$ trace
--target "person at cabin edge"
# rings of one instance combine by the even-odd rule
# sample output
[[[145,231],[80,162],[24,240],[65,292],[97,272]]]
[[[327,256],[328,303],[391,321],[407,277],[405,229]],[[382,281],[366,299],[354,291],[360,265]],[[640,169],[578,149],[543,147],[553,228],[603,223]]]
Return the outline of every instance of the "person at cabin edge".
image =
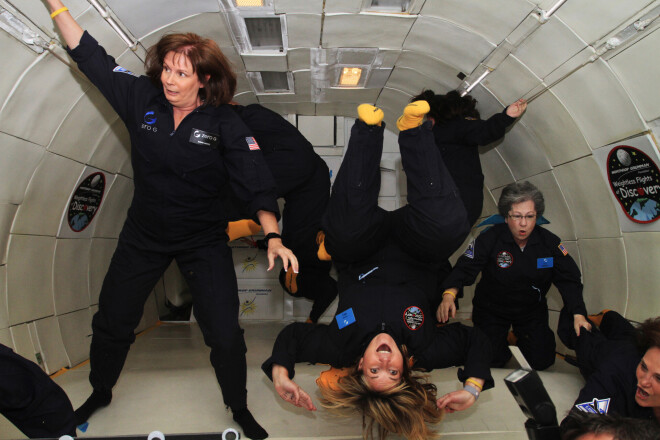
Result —
[[[591,329],[591,325],[586,319],[586,309],[582,296],[581,274],[574,260],[569,255],[557,236],[535,223],[543,214],[545,205],[542,193],[529,181],[511,183],[504,188],[498,203],[499,214],[505,219],[505,224],[498,224],[480,234],[468,247],[442,285],[444,291],[437,317],[439,322],[445,322],[457,313],[454,300],[459,287],[472,284],[481,271],[482,277],[475,290],[472,317],[474,324],[488,335],[493,345],[493,367],[501,367],[512,357],[506,340],[511,327],[520,349],[533,369],[542,370],[552,365],[555,359],[555,336],[548,324],[548,311],[546,295],[552,283],[558,288],[564,303],[563,313],[573,317],[572,325],[578,336],[581,328]]]
[[[60,0],[46,0],[54,20],[69,48],[69,53],[80,69],[101,92],[124,122],[130,134],[134,185],[133,199],[100,293],[98,312],[93,316],[90,354],[92,394],[76,412],[78,424],[84,422],[98,409],[110,403],[114,386],[122,369],[146,300],[156,282],[175,258],[192,292],[195,315],[207,345],[211,347],[210,359],[222,391],[224,401],[247,437],[261,439],[269,436],[247,409],[247,389],[246,345],[238,320],[238,293],[231,252],[227,244],[225,208],[221,198],[228,185],[247,206],[250,215],[262,224],[268,244],[269,271],[278,257],[297,272],[297,260],[291,251],[282,245],[277,226],[278,208],[273,180],[256,141],[229,104],[236,88],[236,77],[216,43],[193,34],[168,34],[148,51],[145,66],[148,77],[135,75],[118,65],[92,37],[80,27]]]

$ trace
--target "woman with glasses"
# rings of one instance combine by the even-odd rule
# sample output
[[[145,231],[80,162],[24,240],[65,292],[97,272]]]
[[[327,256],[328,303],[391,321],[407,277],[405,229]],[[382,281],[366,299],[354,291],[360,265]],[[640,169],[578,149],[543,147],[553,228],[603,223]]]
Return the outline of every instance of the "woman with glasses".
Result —
[[[543,194],[532,184],[526,181],[509,184],[503,190],[498,203],[498,211],[505,219],[505,223],[496,225],[485,231],[469,244],[467,249],[443,284],[443,298],[437,313],[438,321],[445,322],[456,313],[454,298],[459,288],[473,283],[480,272],[482,277],[476,288],[473,303],[473,323],[489,336],[493,345],[493,367],[502,367],[512,356],[507,346],[507,337],[511,326],[518,345],[529,364],[536,370],[542,370],[552,365],[555,358],[555,341],[554,334],[548,325],[548,312],[546,295],[552,283],[558,288],[564,303],[564,313],[573,316],[573,326],[578,336],[581,328],[590,329],[582,296],[581,275],[579,269],[557,236],[540,226],[536,226],[536,219],[542,215],[545,208]]]

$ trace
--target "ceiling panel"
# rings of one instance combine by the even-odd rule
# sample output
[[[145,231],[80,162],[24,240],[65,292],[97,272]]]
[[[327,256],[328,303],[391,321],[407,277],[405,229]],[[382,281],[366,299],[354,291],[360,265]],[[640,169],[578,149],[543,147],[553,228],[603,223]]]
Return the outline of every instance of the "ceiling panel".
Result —
[[[492,72],[481,82],[501,101],[507,106],[522,97],[528,92],[540,84],[540,79],[533,74],[529,69],[518,60],[514,56],[510,55]]]
[[[552,168],[544,152],[540,147],[536,138],[522,120],[514,124],[512,128],[508,130],[500,145],[497,147],[502,157],[507,163],[511,171],[517,180],[523,179],[534,175],[548,171]]]
[[[291,71],[304,70],[309,70],[311,57],[309,48],[295,48],[287,50],[287,56],[289,68]]]
[[[3,57],[13,61],[3,63],[3,79],[0,83],[0,108],[16,83],[28,67],[32,63],[36,60],[38,55],[14,38],[3,31],[0,34],[0,47],[2,47]]]
[[[82,28],[86,30],[104,47],[108,54],[115,56],[123,53],[128,47],[117,32],[107,23],[95,9],[90,7],[81,16],[77,17],[77,21]]]
[[[311,102],[294,102],[290,103],[264,103],[263,105],[268,108],[278,113],[283,114],[315,115],[316,109],[315,104]]]
[[[421,15],[437,17],[450,21],[485,37],[488,41],[497,45],[506,38],[509,33],[535,8],[527,0],[490,0],[486,2],[482,0],[444,0],[442,1],[426,1],[421,11]]]
[[[163,24],[162,28],[154,27],[150,28],[148,32],[138,38],[147,49],[156,43],[166,33],[189,32],[193,32],[197,33],[205,38],[209,38],[215,41],[225,53],[225,47],[234,47],[234,45],[230,31],[227,26],[226,18],[223,13],[213,13],[209,12],[196,15],[189,13],[181,14]],[[187,8],[188,3],[197,3],[195,2],[179,2],[175,0],[170,0],[180,4],[182,8]],[[143,3],[127,0],[128,3]],[[144,2],[145,6],[151,2]],[[202,0],[203,3],[209,0]]]
[[[55,238],[53,237],[12,234],[8,250],[7,265],[7,300],[9,323],[13,325],[53,315],[54,311],[52,278],[53,274],[53,257],[55,245]]]
[[[457,68],[446,64],[440,60],[422,52],[403,50],[396,63],[396,66],[418,71],[428,77],[433,78],[437,81],[446,84],[445,89],[435,91],[438,93],[445,93],[460,86],[461,81],[457,76],[460,72]],[[423,88],[427,87],[422,84]]]
[[[50,11],[42,0],[8,0],[14,5],[18,5],[18,9],[26,16],[30,17],[30,21],[46,32],[52,37],[57,36],[59,39],[59,35],[55,30],[55,26],[53,21],[50,16]],[[79,17],[83,12],[91,7],[87,0],[67,0],[66,4],[71,14],[75,17]]]
[[[644,131],[646,128],[629,96],[613,73],[604,61],[598,60],[574,73],[569,77],[555,86],[552,90],[569,111],[592,149],[597,148]]]
[[[552,92],[547,92],[529,104],[523,117],[526,121],[529,128],[535,133],[541,147],[553,166],[568,162],[591,154],[591,150],[583,135],[570,114]]]
[[[335,0],[329,1],[325,0],[325,14],[338,13],[356,13],[360,12],[362,4],[362,0]]]
[[[562,189],[574,221],[578,238],[613,238],[620,237],[621,233],[616,212],[608,188],[605,184],[600,170],[592,155],[557,167],[553,171]]]
[[[220,12],[218,0],[199,0],[182,2],[178,0],[151,0],[146,2],[130,0],[106,0],[107,4],[136,38],[141,39],[154,30],[168,25],[182,18],[206,12]],[[191,28],[187,31],[193,31],[203,35],[203,28]]]
[[[499,153],[496,148],[480,148],[480,159],[484,176],[484,185],[492,191],[495,188],[501,187],[514,181],[514,178],[508,166]],[[495,197],[496,201],[499,197],[499,191]]]
[[[71,194],[84,167],[82,164],[52,153],[46,153],[36,170],[27,188],[24,201],[20,206],[17,212],[15,221],[12,227],[12,234],[33,234],[55,236],[58,232],[64,211],[68,205]]]
[[[533,72],[538,78],[543,78],[583,49],[587,45],[582,41],[563,23],[553,16],[548,22],[541,26],[530,36],[513,52],[515,56]]]
[[[635,104],[646,121],[650,121],[660,117],[660,88],[657,83],[660,76],[660,30],[656,29],[652,33],[609,60],[610,65],[634,100]]]
[[[307,0],[303,1],[297,0],[273,0],[274,10],[276,14],[287,13],[309,13],[322,14],[325,0]]]
[[[87,280],[89,268],[89,259],[80,257],[90,253],[91,239],[57,239],[55,247],[53,276],[54,294],[53,300],[56,314],[60,315],[85,308],[89,306],[89,297]]]
[[[375,105],[379,107],[385,112],[384,120],[387,124],[392,132],[398,133],[398,129],[396,127],[396,121],[401,114],[404,107],[408,104],[410,99],[412,96],[399,90],[387,88],[382,88],[382,90]]]
[[[628,289],[626,259],[627,261],[623,238],[588,239],[578,239],[578,244],[582,258],[582,281],[584,285],[584,290],[583,294],[587,310],[594,313],[604,309],[622,311],[626,310],[627,297],[625,293]]]
[[[55,132],[70,109],[91,84],[78,75],[73,75],[71,70],[54,56],[44,55],[39,61],[26,70],[20,81],[0,112],[0,131],[7,133],[32,142],[45,146],[49,144]],[[57,90],[57,93],[44,93],[44,90]],[[40,128],[35,130],[35,124]]]
[[[106,127],[119,118],[97,88],[91,87],[87,93],[81,97],[66,116],[48,147],[49,151],[57,154],[86,164],[94,153],[94,148],[105,135]]]
[[[424,90],[432,90],[438,94],[444,94],[453,88],[447,83],[442,81],[442,79],[438,74],[438,78],[433,79],[415,70],[406,68],[396,67],[392,72],[386,84],[388,88],[399,90],[413,96],[420,94]]]
[[[0,156],[2,159],[0,162],[0,202],[7,203],[19,204],[23,202],[28,184],[34,172],[45,153],[45,149],[41,146],[20,139],[0,132]]]
[[[628,301],[625,316],[630,319],[640,322],[650,317],[657,316],[660,309],[660,297],[657,293],[660,282],[660,271],[652,269],[660,267],[660,235],[656,232],[623,233],[627,261]]]
[[[639,11],[654,2],[651,0],[628,0],[624,1],[616,0],[581,0],[579,1],[568,1],[557,10],[556,15],[560,18],[578,35],[585,41],[590,44],[595,42],[609,33],[620,24],[632,21],[632,17]]]
[[[118,118],[111,124],[103,128],[102,132],[102,136],[98,144],[93,146],[93,155],[87,163],[92,166],[112,173],[116,173],[120,171],[124,163],[130,159],[130,137],[126,128],[122,120]]]
[[[413,50],[433,56],[448,65],[453,66],[466,74],[470,74],[487,55],[496,47],[479,35],[461,28],[444,20],[427,17],[420,17],[415,23],[405,41],[403,48],[407,50]]]
[[[318,48],[321,35],[322,19],[321,15],[311,14],[287,14],[287,34],[289,48]],[[307,64],[309,67],[309,59]]]
[[[0,203],[0,267],[6,263],[6,253],[10,230],[18,207],[18,205],[5,203]],[[0,289],[0,294],[2,294],[2,289]],[[0,282],[4,287],[4,283]]]
[[[378,47],[388,49],[400,49],[416,18],[415,16],[399,15],[353,14],[326,14],[323,25],[322,48],[347,47]]]
[[[245,66],[245,70],[251,72],[261,71],[284,72],[290,70],[287,61],[287,56],[284,54],[244,54],[242,58]]]

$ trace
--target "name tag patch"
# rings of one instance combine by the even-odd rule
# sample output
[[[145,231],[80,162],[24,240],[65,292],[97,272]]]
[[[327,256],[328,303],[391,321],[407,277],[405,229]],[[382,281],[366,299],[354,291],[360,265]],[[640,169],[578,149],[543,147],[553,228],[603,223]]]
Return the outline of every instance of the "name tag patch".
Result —
[[[553,257],[547,257],[543,258],[538,258],[537,261],[537,269],[549,268],[553,268],[554,262]]]
[[[340,313],[335,317],[339,329],[342,329],[356,322],[356,320],[352,308],[350,308]]]
[[[189,142],[198,145],[206,146],[212,148],[217,148],[220,142],[220,138],[218,134],[207,132],[199,129],[193,128],[190,135]]]

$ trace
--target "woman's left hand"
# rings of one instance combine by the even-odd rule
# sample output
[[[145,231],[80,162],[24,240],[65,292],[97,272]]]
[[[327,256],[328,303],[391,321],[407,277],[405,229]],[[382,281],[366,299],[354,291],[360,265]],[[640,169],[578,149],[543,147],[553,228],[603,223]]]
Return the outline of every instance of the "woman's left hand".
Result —
[[[472,406],[476,402],[476,398],[470,392],[463,390],[459,390],[446,394],[438,399],[437,398],[436,404],[439,409],[444,409],[446,412],[451,413],[464,410]]]
[[[292,251],[283,245],[281,239],[277,238],[271,238],[268,242],[267,256],[269,264],[268,271],[272,270],[275,265],[275,261],[278,257],[282,259],[283,267],[286,272],[290,264],[294,272],[298,274],[299,267],[297,258]]]
[[[579,314],[575,314],[574,317],[574,328],[577,336],[579,337],[580,335],[580,327],[584,328],[589,331],[592,329],[591,325],[587,320],[584,315]]]

